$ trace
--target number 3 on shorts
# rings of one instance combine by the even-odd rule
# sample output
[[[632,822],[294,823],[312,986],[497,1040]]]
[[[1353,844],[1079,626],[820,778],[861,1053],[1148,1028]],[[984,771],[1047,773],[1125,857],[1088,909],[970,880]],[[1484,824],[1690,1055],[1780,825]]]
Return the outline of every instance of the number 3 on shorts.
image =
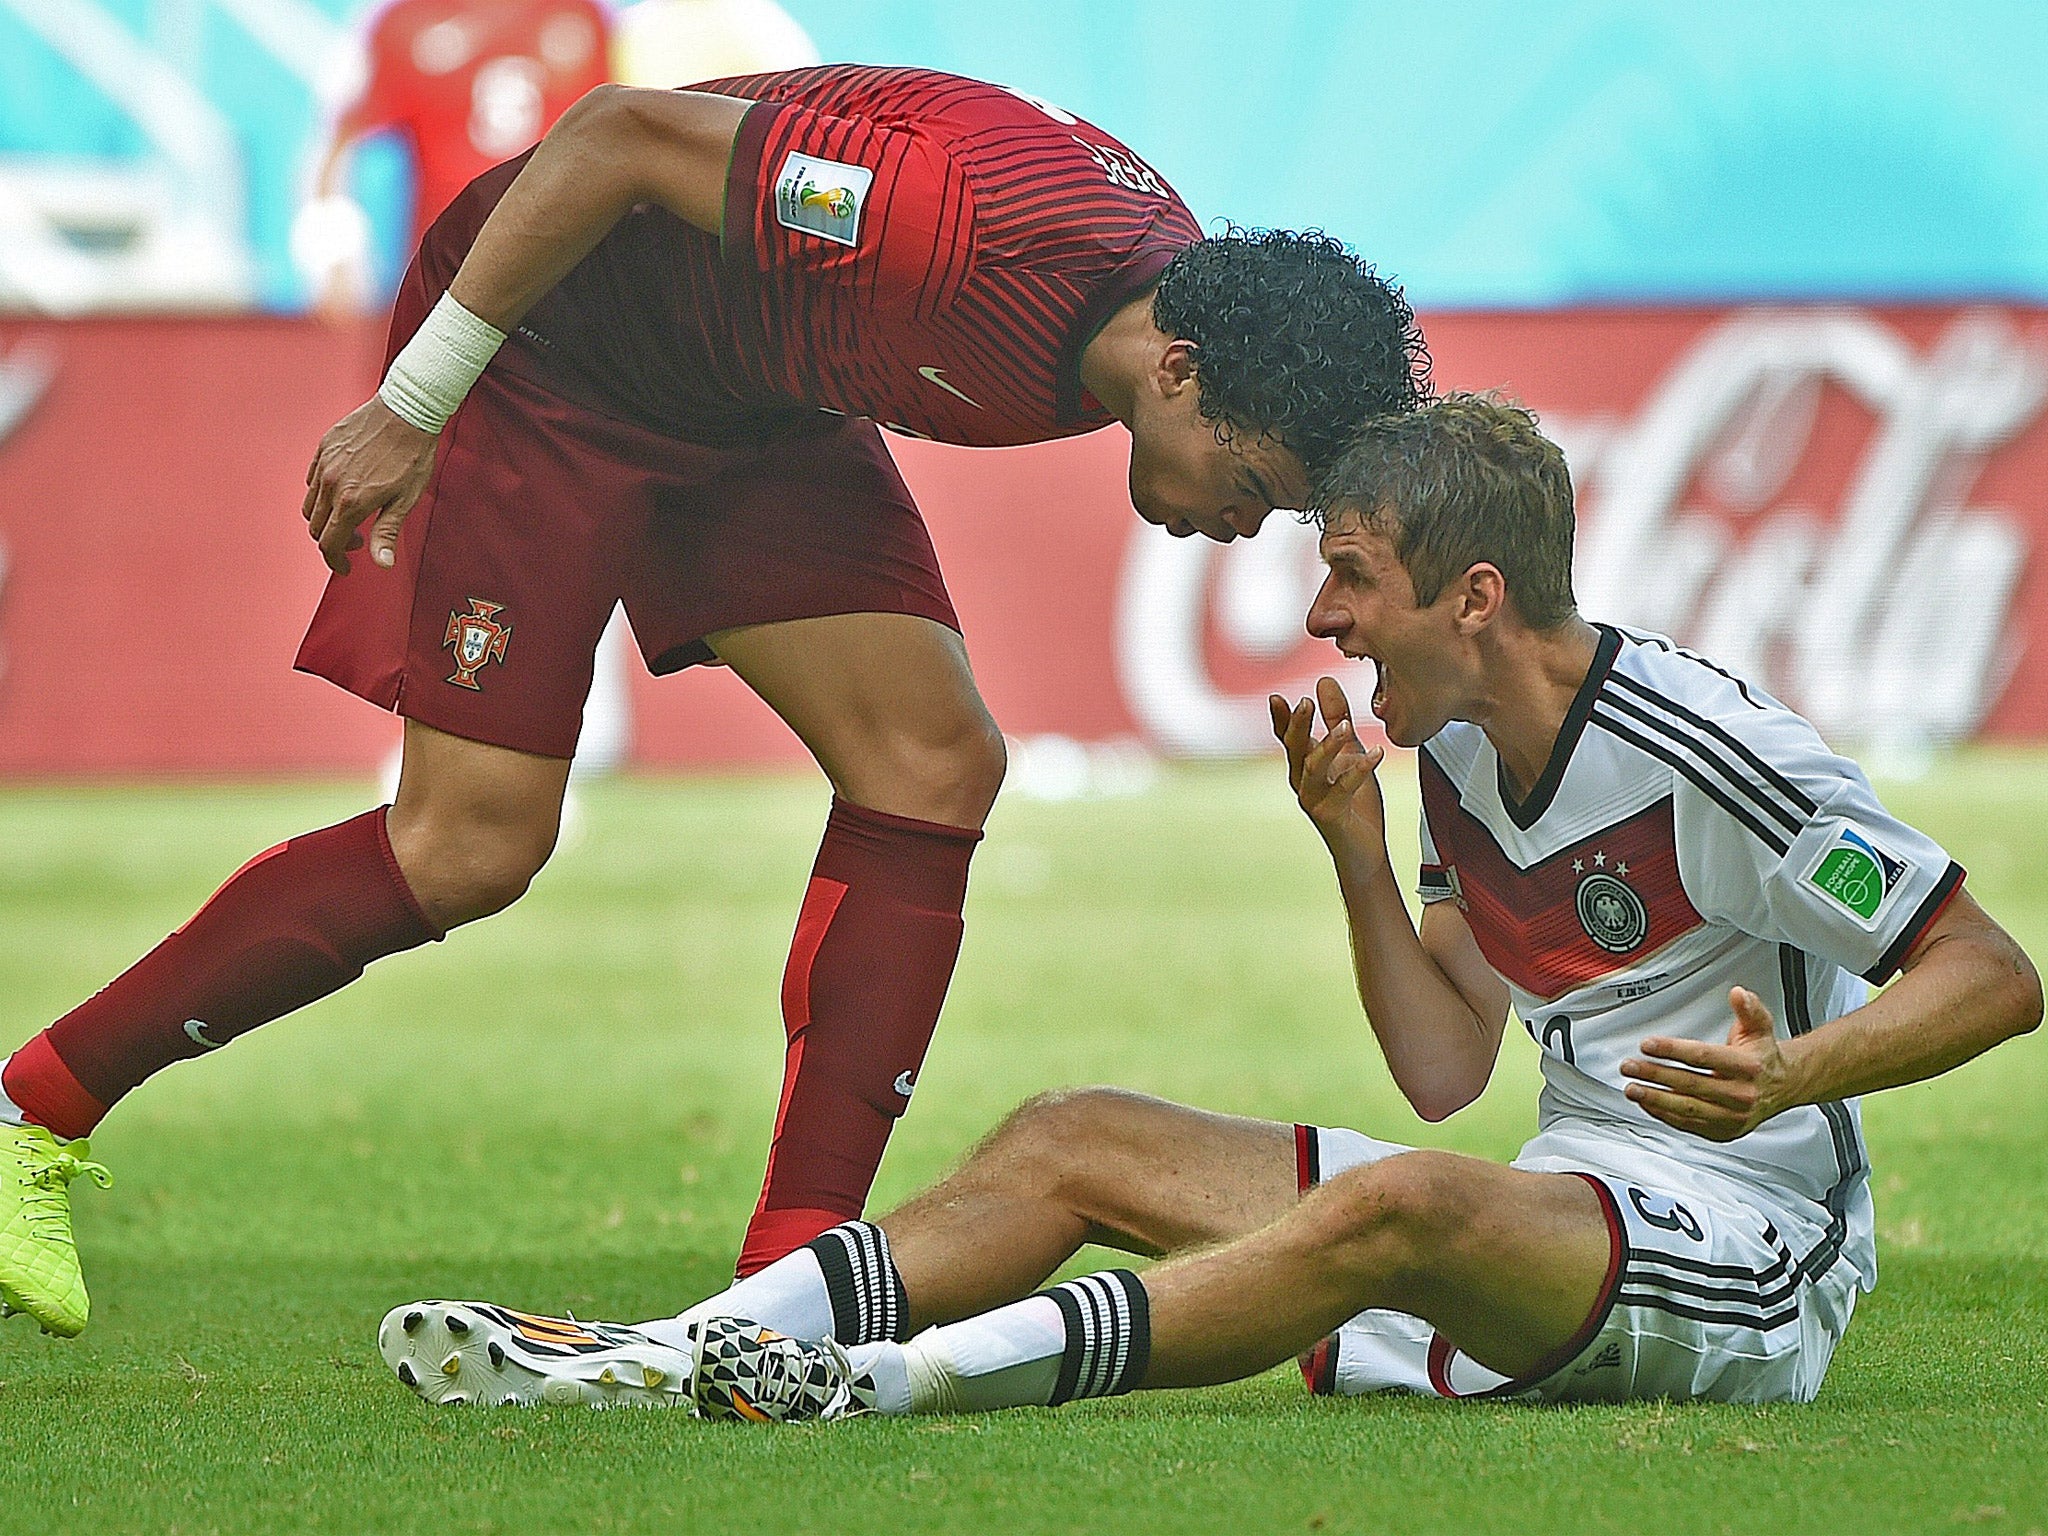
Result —
[[[1634,1186],[1629,1186],[1627,1191],[1631,1204],[1639,1215],[1651,1225],[1667,1231],[1679,1232],[1694,1242],[1704,1241],[1703,1230],[1697,1220],[1684,1205],[1667,1197],[1653,1196]],[[1662,1202],[1668,1209],[1661,1214],[1650,1207],[1653,1200]]]

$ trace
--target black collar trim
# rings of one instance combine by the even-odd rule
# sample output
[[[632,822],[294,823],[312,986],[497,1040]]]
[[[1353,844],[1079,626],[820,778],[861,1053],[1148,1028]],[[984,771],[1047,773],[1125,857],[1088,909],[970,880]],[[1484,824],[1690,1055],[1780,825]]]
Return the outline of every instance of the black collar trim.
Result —
[[[1501,802],[1511,821],[1524,832],[1534,826],[1551,805],[1623,641],[1620,631],[1604,624],[1598,626],[1601,637],[1587,675],[1575,695],[1543,771],[1525,801],[1516,801],[1506,771],[1496,748],[1497,787]]]

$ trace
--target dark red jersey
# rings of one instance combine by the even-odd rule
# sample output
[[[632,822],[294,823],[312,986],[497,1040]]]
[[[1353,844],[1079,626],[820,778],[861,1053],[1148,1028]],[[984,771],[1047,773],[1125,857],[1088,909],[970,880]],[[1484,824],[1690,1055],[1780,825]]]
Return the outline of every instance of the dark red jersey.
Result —
[[[796,429],[822,411],[870,417],[896,430],[969,446],[1013,445],[1090,431],[1111,420],[1081,389],[1081,349],[1115,309],[1155,284],[1171,256],[1201,236],[1196,219],[1162,179],[1128,148],[1069,113],[1004,88],[922,69],[829,66],[717,81],[698,88],[758,100],[740,128],[729,176],[722,242],[657,208],[636,209],[531,313],[520,330],[524,366],[592,404],[689,440],[714,443]]]

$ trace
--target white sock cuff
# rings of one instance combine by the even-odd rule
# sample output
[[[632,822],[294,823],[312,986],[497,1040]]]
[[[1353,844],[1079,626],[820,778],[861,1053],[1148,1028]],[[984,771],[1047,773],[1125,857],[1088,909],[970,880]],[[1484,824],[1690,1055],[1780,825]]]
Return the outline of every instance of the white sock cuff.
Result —
[[[393,361],[377,395],[401,419],[422,430],[438,436],[506,339],[506,334],[474,315],[445,291],[428,317]]]

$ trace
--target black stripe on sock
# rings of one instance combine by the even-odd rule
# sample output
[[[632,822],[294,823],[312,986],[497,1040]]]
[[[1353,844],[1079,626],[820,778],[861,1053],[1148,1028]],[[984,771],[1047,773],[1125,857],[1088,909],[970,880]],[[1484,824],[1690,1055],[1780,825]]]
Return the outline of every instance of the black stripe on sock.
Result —
[[[830,1229],[807,1245],[816,1257],[823,1275],[833,1314],[833,1337],[842,1344],[864,1344],[887,1341],[906,1342],[909,1332],[908,1296],[892,1258],[886,1234],[878,1225],[855,1220]]]
[[[1098,1273],[1059,1285],[1046,1292],[1060,1309],[1067,1336],[1050,1405],[1058,1405],[1075,1399],[1121,1395],[1141,1384],[1149,1367],[1150,1345],[1149,1299],[1137,1275],[1125,1269]]]
[[[1072,1400],[1079,1380],[1083,1355],[1084,1330],[1081,1303],[1069,1284],[1058,1285],[1046,1292],[1060,1309],[1065,1327],[1066,1341],[1055,1386],[1049,1400],[1049,1406],[1057,1406]]]
[[[1149,1367],[1150,1339],[1149,1298],[1138,1275],[1128,1270],[1109,1271],[1109,1278],[1121,1286],[1125,1294],[1129,1312],[1128,1344],[1123,1367],[1105,1395],[1118,1395],[1132,1391],[1142,1383]]]
[[[861,1311],[853,1261],[856,1239],[843,1227],[835,1227],[815,1238],[807,1246],[818,1262],[825,1284],[833,1316],[833,1335],[838,1342],[851,1344],[870,1342],[861,1336]]]

